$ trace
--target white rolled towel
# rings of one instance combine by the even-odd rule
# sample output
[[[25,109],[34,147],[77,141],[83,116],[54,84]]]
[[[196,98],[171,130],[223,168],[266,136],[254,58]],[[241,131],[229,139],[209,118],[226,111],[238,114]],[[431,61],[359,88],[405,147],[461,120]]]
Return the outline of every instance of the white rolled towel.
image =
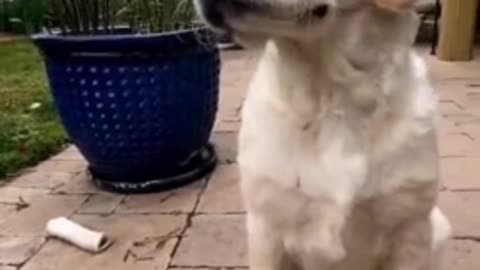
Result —
[[[112,243],[112,241],[107,237],[105,233],[91,230],[84,227],[64,217],[61,217],[50,220],[47,224],[46,229],[49,236],[57,238],[65,241],[77,247],[90,252],[95,253],[99,253],[109,248]]]

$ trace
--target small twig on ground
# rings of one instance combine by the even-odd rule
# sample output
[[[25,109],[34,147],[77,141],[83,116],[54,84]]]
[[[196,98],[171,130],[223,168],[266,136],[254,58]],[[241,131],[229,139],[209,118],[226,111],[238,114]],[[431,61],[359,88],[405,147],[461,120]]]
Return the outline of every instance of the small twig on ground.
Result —
[[[137,255],[129,249],[128,249],[125,254],[123,258],[123,262],[127,262],[130,257],[133,257],[135,261],[137,259]]]
[[[141,241],[137,241],[133,242],[133,246],[136,247],[142,247],[148,245],[148,244],[153,242],[157,242],[155,249],[158,249],[163,247],[168,240],[181,236],[180,235],[181,228],[176,228],[170,232],[165,235],[152,237],[147,237]]]
[[[20,211],[26,208],[30,207],[30,204],[24,200],[21,196],[18,197],[19,200],[16,204],[16,211]]]
[[[30,207],[30,204],[24,200],[20,195],[17,202],[0,202],[1,205],[12,206],[14,206],[16,211],[20,211],[26,208]]]

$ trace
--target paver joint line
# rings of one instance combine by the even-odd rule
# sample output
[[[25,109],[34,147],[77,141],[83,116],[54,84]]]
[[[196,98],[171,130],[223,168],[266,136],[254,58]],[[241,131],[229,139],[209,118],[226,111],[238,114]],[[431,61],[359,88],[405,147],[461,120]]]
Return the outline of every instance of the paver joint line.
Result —
[[[245,215],[248,213],[245,211],[241,211],[239,212],[218,212],[214,213],[204,212],[198,212],[193,215],[197,216],[238,216],[236,215],[240,216]]]
[[[479,242],[480,244],[480,236],[456,236],[452,237],[453,240],[466,241],[470,241]]]
[[[199,207],[200,201],[203,195],[206,190],[212,176],[213,175],[206,176],[206,180],[201,189],[196,199],[195,204],[191,212],[187,215],[185,223],[185,225],[178,238],[177,242],[171,252],[168,264],[168,268],[170,268],[171,263],[181,243],[183,238],[187,231],[192,225],[192,220],[198,207]]]
[[[218,266],[200,265],[173,265],[169,268],[172,269],[249,269],[249,267],[244,265],[236,266]]]

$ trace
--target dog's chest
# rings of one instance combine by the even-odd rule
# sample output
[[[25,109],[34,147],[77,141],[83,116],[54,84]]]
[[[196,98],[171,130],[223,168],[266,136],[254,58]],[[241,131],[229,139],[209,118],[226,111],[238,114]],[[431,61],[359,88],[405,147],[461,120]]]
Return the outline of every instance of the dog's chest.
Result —
[[[339,202],[346,203],[351,200],[353,196],[364,183],[366,179],[367,167],[367,157],[365,152],[357,146],[362,144],[358,142],[362,138],[354,138],[352,135],[356,133],[353,128],[346,123],[341,115],[332,114],[317,122],[313,122],[311,127],[302,129],[297,137],[292,138],[292,148],[294,164],[293,172],[297,177],[295,180],[295,187],[310,196],[315,197],[327,192],[333,195]]]
[[[379,192],[385,192],[393,190],[402,184],[403,179],[431,178],[432,166],[425,166],[425,162],[432,163],[434,154],[427,156],[423,153],[433,153],[433,147],[426,141],[430,140],[431,116],[434,109],[435,100],[433,92],[424,78],[420,60],[414,61],[413,70],[419,70],[416,84],[408,84],[411,88],[392,90],[393,86],[398,87],[406,83],[406,79],[394,83],[378,84],[366,79],[362,80],[363,84],[348,84],[341,86],[326,78],[326,74],[315,75],[302,61],[291,61],[281,64],[267,57],[260,64],[259,70],[254,77],[243,111],[243,125],[240,133],[239,160],[243,172],[249,171],[258,176],[272,180],[281,188],[300,190],[311,198],[329,194],[341,203],[353,200],[358,196],[367,197]],[[403,106],[392,106],[393,101]],[[372,168],[380,173],[372,174]],[[390,96],[383,93],[390,92]]]
[[[240,153],[239,160],[242,165],[275,181],[284,188],[300,190],[308,196],[315,197],[328,193],[342,203],[346,203],[350,200],[366,179],[367,167],[367,157],[363,149],[357,147],[365,144],[359,141],[364,139],[358,125],[350,123],[347,116],[341,110],[335,109],[324,112],[317,117],[302,121],[291,121],[278,114],[272,114],[265,111],[261,112],[254,109],[255,119],[251,119],[247,116],[245,120],[245,127],[242,132],[240,140]],[[264,107],[256,107],[260,110],[268,110]]]

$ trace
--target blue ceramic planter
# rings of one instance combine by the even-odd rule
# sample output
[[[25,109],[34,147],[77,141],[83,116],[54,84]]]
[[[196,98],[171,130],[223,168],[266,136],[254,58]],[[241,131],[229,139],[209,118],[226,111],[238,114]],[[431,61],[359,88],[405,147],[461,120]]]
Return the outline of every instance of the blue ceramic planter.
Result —
[[[213,149],[208,143],[217,110],[219,79],[219,54],[206,29],[159,34],[137,35],[84,36],[74,37],[43,35],[33,36],[33,40],[44,56],[49,81],[56,105],[64,125],[73,142],[89,162],[91,173],[95,182],[103,188],[126,193],[156,191],[179,186],[200,178],[214,169],[217,160]]]

